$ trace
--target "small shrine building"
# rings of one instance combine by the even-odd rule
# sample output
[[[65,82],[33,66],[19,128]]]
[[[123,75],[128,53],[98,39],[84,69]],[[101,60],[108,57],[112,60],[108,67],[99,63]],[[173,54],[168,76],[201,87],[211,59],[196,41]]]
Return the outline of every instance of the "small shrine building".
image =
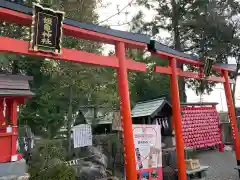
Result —
[[[12,162],[20,160],[23,156],[17,152],[18,125],[18,105],[24,104],[25,100],[30,98],[35,94],[30,91],[29,81],[32,80],[32,77],[20,75],[16,75],[0,74],[0,145],[5,148],[0,148],[0,163]]]

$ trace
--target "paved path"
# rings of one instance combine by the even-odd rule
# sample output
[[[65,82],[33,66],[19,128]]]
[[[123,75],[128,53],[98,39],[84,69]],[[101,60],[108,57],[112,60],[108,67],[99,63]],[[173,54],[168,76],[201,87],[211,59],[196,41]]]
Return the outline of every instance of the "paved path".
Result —
[[[205,151],[207,152],[202,152],[198,154],[198,158],[199,158],[201,164],[210,166],[210,167],[207,173],[207,177],[206,180],[239,180],[237,173],[237,171],[233,168],[236,166],[236,162],[234,152],[227,152],[221,153],[217,151]]]

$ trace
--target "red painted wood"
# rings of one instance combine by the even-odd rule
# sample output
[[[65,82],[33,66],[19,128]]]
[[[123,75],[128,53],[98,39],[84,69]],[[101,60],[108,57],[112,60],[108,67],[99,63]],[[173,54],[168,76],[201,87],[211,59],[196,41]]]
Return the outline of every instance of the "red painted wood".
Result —
[[[62,60],[75,62],[92,64],[97,65],[103,66],[118,67],[118,63],[116,57],[112,56],[103,56],[95,54],[79,51],[71,49],[62,49],[62,55],[58,56],[55,56],[49,53],[48,55],[47,53],[35,52],[29,51],[29,42],[26,42],[22,40],[18,40],[10,38],[0,36],[0,52],[12,52],[12,53],[28,55],[37,56],[45,58],[49,58],[57,60]]]
[[[200,79],[202,80],[206,78],[201,78],[203,77],[199,76],[199,73],[189,72],[183,71],[179,69],[178,70],[178,75],[184,77],[189,78]],[[206,80],[216,82],[223,82],[221,83],[225,82],[224,78],[221,77],[211,76],[207,78],[206,79]]]
[[[117,64],[119,64],[116,57],[114,56],[104,56],[76,50],[70,49],[63,49],[62,51],[62,55],[58,56],[55,56],[51,54],[49,54],[38,52],[33,52],[29,51],[29,43],[25,41],[0,36],[0,52],[10,52],[18,54],[22,54],[26,55],[37,56],[45,58],[49,58],[59,60],[70,61],[79,63],[83,63],[95,65],[111,67],[116,68],[120,65]],[[138,71],[146,71],[146,65],[143,63],[137,62],[133,60],[128,59],[126,64],[128,69]]]
[[[3,112],[4,112],[4,103],[3,105],[4,99],[2,99],[4,98],[0,99],[0,128],[3,123],[4,123],[5,119]]]
[[[31,99],[33,97],[31,96],[4,96],[5,99],[15,99],[16,100],[18,104],[24,104],[25,100]]]
[[[125,48],[124,43],[120,42],[118,43],[117,43],[115,47],[116,55],[119,61],[119,67],[117,71],[118,79],[118,86],[120,101],[120,106],[121,120],[123,131],[123,136],[126,138],[123,138],[124,148],[125,159],[126,175],[126,179],[129,180],[137,180],[136,162],[135,157],[134,141],[132,128],[131,111],[129,94],[128,81],[128,76],[126,63],[125,58]]]
[[[86,52],[68,49],[63,49],[63,54],[59,56],[55,56],[51,54],[49,54],[38,52],[30,52],[28,49],[29,43],[22,40],[18,40],[0,36],[0,41],[3,43],[0,43],[0,52],[13,52],[13,53],[29,55],[37,56],[54,59],[59,60],[71,61],[81,63],[91,64],[95,65],[106,66],[116,68],[118,67],[118,63],[116,57],[114,56],[103,56]],[[136,71],[140,71],[145,72],[146,70],[146,64],[144,63],[133,61],[135,60],[128,59],[126,64],[128,69]],[[181,76],[189,78],[201,79],[203,78],[200,78],[198,73],[187,72],[183,72],[178,69],[178,75]],[[171,74],[171,68],[169,67],[164,67],[156,66],[155,68],[155,72],[159,72],[163,74]],[[220,77],[215,77],[213,76],[208,78],[209,81],[222,82],[224,82],[224,79]],[[16,46],[12,46],[13,43]],[[229,82],[233,83],[233,80]]]
[[[205,79],[201,77],[200,78],[199,73],[190,72],[182,71],[182,70],[178,68],[177,71],[177,75],[183,77],[187,78],[202,79],[202,80]],[[155,66],[154,71],[162,74],[166,74],[171,75],[171,67],[167,67]],[[225,82],[224,78],[221,77],[211,76],[207,78],[208,81],[217,82],[223,82],[221,83]],[[230,83],[234,83],[234,80],[230,80]]]
[[[239,162],[240,160],[240,144],[238,136],[238,130],[236,114],[235,107],[233,103],[231,88],[229,81],[228,71],[222,71],[222,76],[224,77],[225,81],[224,86],[226,99],[227,103],[229,119],[230,119],[230,123],[232,131],[232,136],[234,144],[234,147],[236,155],[236,158]]]
[[[0,52],[10,52],[19,54],[32,55],[47,58],[84,63],[96,65],[113,67],[118,69],[120,73],[119,77],[120,83],[119,87],[122,104],[124,107],[122,111],[124,121],[128,126],[124,125],[124,129],[123,132],[128,131],[124,135],[127,142],[126,158],[130,164],[127,164],[127,180],[135,180],[136,178],[134,154],[133,151],[134,146],[131,131],[130,114],[129,98],[127,80],[127,69],[142,71],[146,71],[146,65],[133,62],[134,61],[128,61],[124,62],[125,57],[125,53],[123,50],[119,50],[118,53],[119,62],[117,60],[116,57],[107,57],[80,51],[67,49],[63,49],[63,54],[60,56],[54,56],[49,54],[32,52],[28,52],[28,42],[4,37],[0,37]],[[165,52],[158,51],[154,54],[170,59],[171,71],[167,68],[158,68],[158,70],[171,75],[171,87],[173,102],[173,114],[175,125],[177,153],[179,179],[184,180],[186,179],[186,170],[184,156],[181,123],[180,109],[178,89],[177,76],[180,75],[196,78],[194,74],[189,74],[185,72],[179,72],[176,66],[177,61],[180,61],[184,63],[198,65],[202,65],[202,63],[186,58],[179,57]],[[123,49],[122,47],[138,48],[142,49],[146,48],[146,44],[111,36],[74,27],[64,24],[63,29],[64,34],[73,37],[97,41],[102,43],[117,44],[118,48]],[[32,20],[31,16],[11,10],[0,8],[0,14],[1,20],[27,26],[30,26]],[[213,69],[218,70],[225,70],[224,73],[225,82],[224,82],[227,100],[228,104],[230,104],[229,110],[232,115],[231,119],[231,123],[235,123],[232,119],[236,119],[233,112],[231,94],[229,93],[230,89],[230,82],[227,76],[227,71],[233,71],[223,67],[213,66]],[[7,148],[12,140],[5,140],[4,138],[0,138],[0,144]],[[239,146],[236,146],[237,151],[236,153],[238,161],[240,159]],[[3,154],[8,154],[8,151],[2,153],[0,148],[0,158],[7,157]],[[12,150],[14,150],[15,149],[12,141]],[[16,115],[11,114],[12,118]],[[119,63],[120,61],[121,66],[119,68]],[[221,79],[212,79],[217,80],[221,81]],[[16,139],[9,138],[14,141]],[[12,155],[16,154],[12,151]]]
[[[2,20],[13,23],[20,24],[25,26],[29,26],[30,28],[32,21],[32,17],[29,15],[15,11],[4,8],[0,8],[0,14],[1,20]]]
[[[18,100],[14,99],[11,101],[10,108],[10,119],[12,123],[13,126],[17,126],[17,108],[18,106],[17,101]],[[18,131],[14,131],[14,128],[13,131],[15,133]]]
[[[11,144],[12,140],[11,142],[12,133],[0,133],[0,143],[2,148],[0,148],[0,163],[10,162],[11,160]]]
[[[198,66],[203,65],[203,63],[199,61],[197,61],[190,59],[182,57],[179,57],[175,55],[165,52],[161,51],[156,51],[158,52],[152,52],[153,55],[157,55],[161,57],[164,57],[164,59],[175,58],[176,58],[178,62],[181,62],[187,64],[198,65],[200,65]],[[217,71],[221,70],[234,71],[234,70],[222,67],[215,65],[213,67],[214,70],[219,70]]]
[[[7,99],[7,107],[8,111],[7,111],[9,119],[12,125],[12,133],[13,133],[11,137],[11,147],[10,152],[11,150],[11,156],[16,155],[17,151],[17,146],[16,148],[17,140],[17,107],[18,105],[16,99]]]
[[[107,35],[82,29],[81,28],[73,27],[68,25],[64,25],[63,30],[64,34],[70,36],[72,36],[78,38],[82,38],[90,40],[94,40],[100,42],[112,44],[114,44],[117,42],[124,42],[127,47],[138,48],[142,49],[146,48],[146,44],[128,40]],[[1,20],[5,20],[6,21],[24,25],[27,26],[31,26],[32,19],[30,15],[28,15],[15,11],[9,10],[4,8],[0,8],[0,14]],[[177,58],[178,61],[181,61],[188,64],[201,65],[203,64],[200,62],[185,58],[176,56],[165,52],[158,51],[154,53],[153,53],[167,58],[171,57],[172,58]],[[213,66],[213,69],[218,70],[226,70],[231,71],[233,70],[217,66]],[[39,54],[34,53],[37,55]]]
[[[145,63],[137,62],[131,59],[127,59],[126,61],[126,65],[127,69],[137,71],[146,72],[146,64]]]
[[[145,43],[141,43],[134,41],[124,39],[112,36],[90,31],[76,27],[64,24],[63,27],[63,34],[67,36],[72,36],[72,37],[84,39],[96,41],[104,43],[113,44],[120,41],[125,43],[126,47],[131,48],[145,49],[146,48],[146,44]],[[21,13],[16,11],[10,10],[4,8],[0,8],[0,14],[1,20],[5,20],[5,21],[23,25],[30,27],[32,22],[32,16]]]
[[[172,104],[172,117],[174,124],[175,135],[176,141],[177,160],[178,174],[178,178],[181,180],[187,180],[186,171],[186,167],[184,155],[184,143],[182,133],[182,129],[181,112],[180,105],[179,88],[178,84],[177,67],[177,62],[175,58],[172,58],[169,62],[172,72],[170,80],[170,85]]]
[[[17,142],[18,134],[17,133],[13,133],[15,134],[11,136],[13,137],[10,138],[12,138],[11,145],[11,156],[13,156],[17,154]],[[13,127],[13,131],[17,130],[17,126],[15,127]]]
[[[167,67],[155,66],[154,69],[155,72],[158,72],[162,74],[166,74],[171,75],[172,73],[171,67]]]
[[[8,126],[10,122],[11,124],[11,106],[13,99],[11,98],[5,98],[6,107],[5,110],[5,119],[9,120],[8,121],[7,123],[6,121],[6,125]]]
[[[95,32],[90,31],[75,27],[67,25],[63,25],[63,31],[65,35],[84,39],[92,40],[104,43],[115,44],[115,43],[120,41],[125,43],[126,47],[137,48],[143,49],[146,48],[146,44],[128,40],[107,35]],[[2,20],[6,20],[6,21],[24,25],[26,26],[30,26],[32,21],[32,19],[30,15],[28,15],[18,12],[10,10],[4,8],[0,8],[0,16]],[[175,58],[179,61],[181,61],[188,64],[201,65],[203,64],[200,62],[185,58],[176,56],[165,52],[157,51],[155,54],[169,58],[170,57]],[[220,70],[226,70],[231,71],[233,70],[217,66],[213,66],[213,69]]]

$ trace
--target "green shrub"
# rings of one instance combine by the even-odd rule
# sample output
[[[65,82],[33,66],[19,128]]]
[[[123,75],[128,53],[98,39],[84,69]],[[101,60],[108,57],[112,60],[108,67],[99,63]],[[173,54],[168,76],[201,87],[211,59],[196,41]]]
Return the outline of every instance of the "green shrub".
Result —
[[[75,174],[73,169],[65,163],[65,150],[61,142],[53,140],[41,140],[41,141],[37,143],[32,152],[32,156],[29,167],[30,180],[71,180],[75,179]]]
[[[37,171],[36,168],[33,172],[33,169],[29,171],[30,175],[30,180],[75,180],[75,173],[73,169],[69,166],[65,164],[61,163],[63,164],[58,164],[52,167],[51,166],[46,168],[47,169],[40,170],[42,171]]]

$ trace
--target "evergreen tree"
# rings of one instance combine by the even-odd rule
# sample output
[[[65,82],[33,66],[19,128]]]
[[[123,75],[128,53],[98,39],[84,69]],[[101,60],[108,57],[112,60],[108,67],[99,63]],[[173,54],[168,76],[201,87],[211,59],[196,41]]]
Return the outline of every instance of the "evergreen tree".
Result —
[[[1,54],[0,62],[1,66],[0,71],[3,73],[20,74],[33,76],[33,80],[31,83],[31,89],[36,95],[24,105],[20,109],[20,125],[26,124],[30,126],[36,135],[46,136],[51,138],[54,137],[62,126],[67,126],[69,131],[74,119],[76,116],[80,105],[93,104],[99,105],[104,104],[111,106],[115,105],[117,100],[117,95],[115,89],[113,78],[112,79],[113,73],[106,68],[98,68],[75,63],[51,60],[52,59],[45,59],[12,54]],[[51,1],[40,1],[46,6],[56,9],[62,10],[66,12],[66,17],[69,18],[90,23],[97,23],[98,17],[95,10],[99,2],[95,0],[67,1]],[[102,50],[101,44],[85,40],[63,36],[63,47],[68,48],[72,48],[93,53],[97,53],[100,54]],[[29,28],[5,22],[0,22],[0,30],[1,35],[19,39],[29,40]],[[26,0],[23,5],[31,6],[33,0]]]
[[[177,1],[173,0],[169,1],[165,0],[154,0],[152,1],[138,0],[138,4],[156,13],[153,20],[149,22],[145,22],[142,20],[143,16],[142,11],[137,15],[135,19],[141,22],[136,24],[141,25],[140,29],[149,34],[156,37],[157,39],[161,40],[161,30],[167,30],[173,37],[169,47],[171,47],[184,52],[193,54],[198,56],[200,60],[204,61],[205,58],[211,57],[215,58],[217,62],[226,63],[231,51],[231,41],[234,39],[235,27],[228,21],[239,12],[238,8],[239,8],[237,1],[216,1],[218,0],[206,1],[198,0],[193,2],[191,1]],[[208,83],[196,80],[187,80],[186,82],[188,86],[196,90],[197,93],[210,92],[212,87],[214,86],[214,83]],[[188,66],[188,70],[193,71],[199,71],[198,67]],[[180,84],[180,91],[184,90],[184,86]],[[183,92],[179,92],[183,99],[184,101]]]

